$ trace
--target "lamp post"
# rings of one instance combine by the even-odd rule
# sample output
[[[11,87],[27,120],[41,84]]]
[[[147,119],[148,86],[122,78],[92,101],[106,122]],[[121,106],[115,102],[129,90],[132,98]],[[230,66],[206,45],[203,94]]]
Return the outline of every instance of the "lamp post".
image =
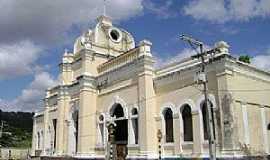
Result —
[[[158,146],[159,158],[157,159],[161,160],[161,145],[162,133],[160,129],[159,128],[157,134],[158,142]]]
[[[109,135],[108,133],[109,148],[109,158],[107,159],[111,160],[114,160],[114,142],[115,138],[114,134],[115,130],[115,125],[113,123],[109,123],[111,124],[108,124],[108,131]]]

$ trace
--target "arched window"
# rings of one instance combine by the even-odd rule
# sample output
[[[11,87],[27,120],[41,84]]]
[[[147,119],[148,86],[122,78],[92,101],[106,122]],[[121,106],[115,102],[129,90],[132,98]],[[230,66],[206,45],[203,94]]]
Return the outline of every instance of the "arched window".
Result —
[[[53,148],[53,144],[52,133],[51,125],[49,125],[48,128],[48,133],[49,137],[48,135],[49,148],[49,152],[52,153]]]
[[[52,122],[53,120],[53,127],[54,131],[53,140],[53,149],[55,152],[56,146],[56,140],[57,130],[56,132],[57,124],[57,119],[53,119]]]
[[[133,108],[132,111],[132,116],[131,117],[132,121],[132,125],[134,137],[134,143],[137,144],[138,144],[138,112],[136,108]]]
[[[101,115],[99,117],[99,121],[98,119],[99,123],[98,126],[99,124],[99,129],[100,143],[101,144],[103,145],[104,143],[104,120],[105,122],[104,117],[105,116]]]
[[[267,131],[268,129],[270,132],[270,122],[267,127]]]
[[[209,135],[208,134],[207,127],[208,123],[207,114],[207,108],[204,102],[203,103],[201,110],[202,110],[203,121],[204,137],[205,140],[208,140]],[[211,102],[209,101],[208,100],[208,105],[210,105],[211,110],[211,114],[209,115],[211,115],[213,120],[213,124],[211,125],[213,125],[214,133],[214,139],[215,137],[215,130],[214,125],[215,127],[214,121],[213,110],[213,106]]]
[[[43,131],[41,131],[40,134],[40,146],[43,150],[44,146],[44,138]]]
[[[74,133],[75,143],[75,148],[74,153],[76,153],[78,148],[78,123],[79,125],[78,120],[79,112],[80,111],[76,110],[72,113],[72,118],[74,127],[74,131],[73,135]]]
[[[163,115],[164,113],[165,127],[165,133],[166,137],[165,138],[167,139],[165,139],[167,143],[173,142],[174,141],[173,132],[173,113],[171,109],[170,108],[166,108],[168,109],[164,110]]]
[[[182,113],[183,127],[184,137],[184,141],[193,141],[193,129],[192,118],[191,109],[189,105],[185,105],[184,107],[183,105]]]

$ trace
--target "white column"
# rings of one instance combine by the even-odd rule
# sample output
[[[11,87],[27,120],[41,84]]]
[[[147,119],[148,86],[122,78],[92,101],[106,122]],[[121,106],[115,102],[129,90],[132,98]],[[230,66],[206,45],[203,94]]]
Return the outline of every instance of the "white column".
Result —
[[[203,121],[202,112],[200,111],[193,111],[192,114],[193,131],[193,154],[197,155],[197,154],[199,155],[203,153],[204,134],[203,125]]]
[[[32,151],[31,155],[34,156],[35,155],[35,151],[37,148],[37,140],[36,125],[36,120],[34,115],[33,120],[33,124],[32,139]]]
[[[104,148],[106,141],[106,127],[105,118],[104,116],[103,126],[102,130],[103,130],[102,145]]]
[[[67,145],[68,143],[67,148],[67,153],[68,155],[72,155],[72,149],[71,149],[73,144],[72,143],[71,141],[73,140],[72,137],[73,139],[72,135],[71,120],[69,119],[67,123],[68,133],[68,138]]]
[[[102,142],[102,140],[101,131],[99,119],[96,123],[97,129],[96,128],[96,133],[97,137],[96,146],[101,146]],[[98,115],[97,117],[99,118]]]
[[[241,103],[242,109],[243,124],[244,128],[244,140],[245,144],[250,144],[250,140],[249,129],[248,116],[246,103]]]
[[[133,129],[132,118],[128,119],[128,145],[134,145],[135,143],[135,137]]]
[[[269,153],[269,147],[267,133],[267,127],[266,123],[265,110],[264,106],[261,106],[260,110],[261,116],[261,120],[262,130],[263,136],[264,148],[263,146],[265,153]]]
[[[178,153],[182,153],[182,143],[179,144],[180,140],[181,142],[180,138],[181,139],[179,135],[180,132],[180,128],[178,127],[179,125],[179,114],[175,113],[173,115],[173,130],[174,146],[174,152]]]
[[[105,141],[105,129],[106,125],[104,121],[98,121],[97,124],[97,143],[96,145],[100,147],[104,147]]]
[[[44,154],[44,133],[42,129],[40,132],[40,149],[42,150],[41,154]]]
[[[180,111],[179,116],[179,122],[180,126],[179,124],[180,128],[179,126],[180,132],[179,131],[180,135],[180,141],[179,139],[180,144],[180,148],[179,149],[180,153],[183,153],[183,147],[182,146],[184,142],[184,128],[183,127],[184,123],[183,125],[182,113]]]
[[[46,105],[45,103],[46,107],[44,113],[44,128],[42,138],[42,147],[43,147],[42,151],[42,155],[47,155],[46,151],[49,147],[49,142],[48,138],[49,140],[48,135],[49,137],[48,131],[48,127],[49,123],[48,125],[49,108],[47,102],[48,101],[45,101]]]

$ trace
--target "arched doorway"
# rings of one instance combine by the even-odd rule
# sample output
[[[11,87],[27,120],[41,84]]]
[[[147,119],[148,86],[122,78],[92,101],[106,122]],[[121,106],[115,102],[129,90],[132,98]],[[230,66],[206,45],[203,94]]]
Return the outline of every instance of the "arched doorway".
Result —
[[[115,141],[117,154],[117,160],[124,160],[127,155],[128,134],[128,121],[125,116],[123,108],[120,104],[116,103],[118,104],[114,104],[111,110],[110,114],[114,119],[116,125],[115,128]]]

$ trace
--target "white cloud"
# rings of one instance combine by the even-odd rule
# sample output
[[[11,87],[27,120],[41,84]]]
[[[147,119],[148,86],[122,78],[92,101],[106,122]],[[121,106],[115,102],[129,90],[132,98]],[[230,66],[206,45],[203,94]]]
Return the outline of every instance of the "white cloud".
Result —
[[[0,44],[0,79],[12,78],[18,76],[28,74],[32,72],[32,68],[35,62],[38,58],[40,56],[40,52],[42,49],[38,46],[29,41],[22,41],[10,45],[6,44]]]
[[[270,47],[266,52],[266,54],[261,54],[257,55],[251,59],[251,64],[261,69],[265,70],[270,71],[270,65],[269,61],[270,59]]]
[[[96,19],[96,17],[103,13],[103,0],[82,0],[78,1],[70,0],[59,0],[55,1],[41,0],[2,0],[0,2],[0,19],[1,23],[0,32],[0,42],[12,42],[22,40],[26,38],[35,42],[52,44],[63,40],[68,31],[74,26],[79,26],[88,25]],[[123,20],[138,15],[143,9],[142,0],[109,0],[107,3],[107,14],[115,20]]]
[[[193,17],[196,19],[205,19],[211,21],[224,21],[226,18],[226,9],[224,5],[224,0],[194,0],[190,2],[189,3],[187,6],[184,6],[184,13]]]
[[[161,19],[165,19],[176,16],[176,14],[171,8],[173,5],[173,1],[169,0],[164,2],[166,3],[164,4],[163,4],[160,6],[159,6],[151,1],[149,0],[145,0],[143,4],[145,8],[149,10],[151,12],[155,14]]]
[[[40,72],[36,74],[35,73],[34,80],[30,83],[31,84],[24,89],[23,89],[20,96],[19,96],[15,99],[11,101],[0,100],[0,109],[4,110],[13,111],[34,111],[38,109],[41,109],[42,103],[42,98],[44,98],[46,89],[53,86],[57,84],[57,80],[54,79],[49,73],[45,72]]]
[[[162,67],[166,65],[171,64],[175,62],[177,62],[196,54],[197,53],[193,50],[189,48],[186,48],[184,49],[180,52],[174,56],[165,58],[159,57],[157,57],[155,67],[158,68]]]
[[[75,27],[84,28],[94,22],[97,17],[103,13],[103,0],[82,0],[78,1],[70,0],[59,0],[55,1],[41,0],[0,0],[0,20],[1,24],[0,31],[0,79],[12,78],[23,75],[33,73],[37,65],[36,62],[40,57],[41,53],[46,49],[55,47],[58,45],[63,45],[66,43],[74,40],[70,34],[73,34],[71,30]],[[111,0],[107,2],[107,14],[117,21],[126,19],[138,15],[143,9],[142,0]]]
[[[210,21],[216,23],[223,23],[231,20],[234,21],[247,21],[253,18],[258,17],[266,17],[270,15],[270,1],[268,0],[191,0],[183,9],[184,13],[198,20],[205,20]]]
[[[198,52],[191,48],[184,48],[183,50],[173,56],[168,56],[170,57],[163,58],[159,56],[161,54],[154,53],[155,56],[156,54],[157,60],[156,58],[155,68],[160,68],[167,65],[177,62],[178,62],[186,58],[188,58],[192,56],[192,55],[196,55]],[[208,50],[212,47],[211,46],[207,45],[204,45],[204,50]]]
[[[11,109],[12,107],[9,102],[5,100],[0,98],[0,109],[6,111]]]
[[[270,55],[259,55],[254,57],[253,57],[251,61],[251,65],[252,64],[257,67],[261,69],[267,70],[270,71],[270,65],[269,61],[270,59]]]
[[[45,66],[38,66],[37,61],[46,48],[52,48],[74,40],[71,38],[73,30],[77,28],[81,29],[90,26],[98,16],[103,13],[103,0],[82,0],[78,1],[70,0],[59,0],[55,1],[41,0],[0,0],[0,20],[1,24],[0,31],[0,79],[12,78],[23,75],[34,74],[34,79],[21,93],[17,98],[11,101],[0,99],[0,108],[11,110],[32,110],[40,104],[46,89],[54,84],[56,80],[50,76],[47,72],[42,71]],[[142,0],[107,0],[107,15],[113,18],[113,20],[118,22],[139,15],[143,10]]]

